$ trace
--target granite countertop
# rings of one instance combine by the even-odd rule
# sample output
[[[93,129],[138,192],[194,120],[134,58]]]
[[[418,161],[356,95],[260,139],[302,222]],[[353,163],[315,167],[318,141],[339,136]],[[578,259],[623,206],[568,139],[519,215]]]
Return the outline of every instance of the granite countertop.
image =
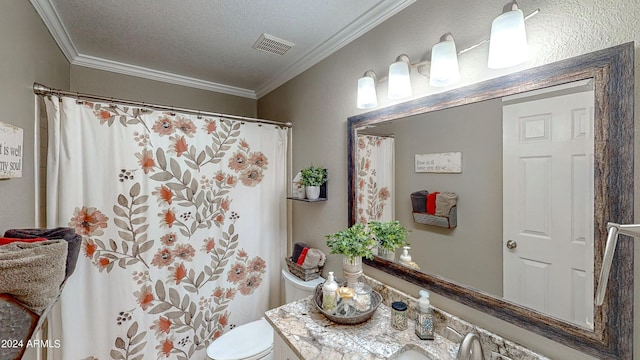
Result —
[[[366,359],[370,360],[385,359],[393,359],[401,352],[411,349],[421,352],[431,359],[443,360],[454,359],[459,345],[437,334],[434,340],[421,340],[414,334],[414,321],[410,320],[408,328],[403,331],[396,330],[391,327],[390,315],[392,310],[387,306],[381,303],[371,319],[363,323],[355,325],[341,325],[331,321],[318,311],[311,297],[292,302],[266,312],[265,317],[275,330],[284,340],[300,359],[311,360]]]

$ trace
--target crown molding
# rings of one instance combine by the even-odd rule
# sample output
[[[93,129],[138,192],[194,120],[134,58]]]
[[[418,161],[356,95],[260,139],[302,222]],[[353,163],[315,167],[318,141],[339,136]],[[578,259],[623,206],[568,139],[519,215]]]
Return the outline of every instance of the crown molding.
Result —
[[[40,16],[46,26],[61,50],[69,62],[71,62],[79,55],[66,29],[60,19],[56,10],[49,0],[31,0],[30,2]]]
[[[405,0],[401,1],[393,0],[383,0],[379,4],[372,8],[363,15],[344,28],[322,44],[303,57],[298,61],[274,76],[256,89],[257,98],[262,97],[313,66],[370,30],[415,2],[417,0]]]
[[[146,79],[159,81],[184,86],[215,92],[253,99],[257,99],[256,94],[253,90],[246,89],[208,81],[152,69],[106,59],[79,54],[71,63],[75,65],[113,72],[121,74],[145,78]]]
[[[324,59],[416,1],[417,0],[383,0],[374,7],[295,63],[266,81],[255,90],[241,88],[184,76],[86,55],[78,53],[68,33],[50,0],[30,0],[32,4],[64,54],[71,64],[81,66],[159,81],[210,91],[254,99],[260,98],[308,69]]]

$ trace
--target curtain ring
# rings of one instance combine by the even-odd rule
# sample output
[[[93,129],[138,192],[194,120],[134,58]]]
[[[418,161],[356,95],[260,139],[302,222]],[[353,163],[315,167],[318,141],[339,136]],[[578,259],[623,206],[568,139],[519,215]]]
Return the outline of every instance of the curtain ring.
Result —
[[[76,92],[76,104],[77,104],[81,105],[85,103],[84,101],[80,100],[79,94],[80,93]]]

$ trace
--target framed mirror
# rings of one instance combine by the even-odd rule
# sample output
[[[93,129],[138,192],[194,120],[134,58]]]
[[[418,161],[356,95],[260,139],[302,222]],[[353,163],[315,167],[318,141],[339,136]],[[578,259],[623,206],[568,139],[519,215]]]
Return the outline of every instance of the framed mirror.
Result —
[[[420,269],[408,267],[380,256],[364,263],[449,298],[599,358],[631,358],[633,331],[633,288],[626,284],[633,284],[633,241],[619,241],[604,306],[594,307],[593,295],[604,251],[607,222],[633,223],[633,138],[634,44],[628,43],[618,46],[354,116],[348,119],[349,225],[381,217],[399,220],[410,229],[411,256]],[[529,270],[520,268],[515,282],[509,256],[526,251],[532,238],[534,243],[547,238],[571,244],[563,250],[537,249],[540,257],[558,253],[556,261],[579,257],[582,263],[567,265],[574,278],[566,281],[572,285],[537,283],[547,299],[578,296],[585,300],[578,306],[558,305],[565,313],[539,305],[547,300],[519,294],[523,289],[513,291]],[[423,191],[457,192],[457,227],[447,228],[413,222],[411,193]],[[426,154],[461,153],[460,173],[425,173],[416,167],[415,158]],[[552,171],[548,154],[514,157],[514,146],[529,142],[540,151],[558,148],[560,158],[569,152],[568,162]],[[367,178],[362,159],[367,143],[384,144],[388,149],[378,154],[376,178]],[[554,127],[551,115],[552,102],[566,104],[578,95],[581,103],[567,110],[569,114],[565,130]],[[385,207],[378,195],[364,210],[358,202],[367,195],[358,191],[368,183],[385,190]],[[567,146],[550,144],[543,140],[562,133],[572,139],[583,137],[577,150],[566,150]],[[550,277],[544,268],[533,266],[528,284]],[[559,297],[553,287],[573,288],[574,292]],[[521,245],[517,250],[506,246],[509,239]],[[552,179],[569,179],[567,187]],[[558,231],[552,223],[557,223],[569,232]],[[534,108],[532,113],[522,113],[521,108]],[[538,177],[517,176],[528,172]],[[540,264],[551,260],[539,258]]]

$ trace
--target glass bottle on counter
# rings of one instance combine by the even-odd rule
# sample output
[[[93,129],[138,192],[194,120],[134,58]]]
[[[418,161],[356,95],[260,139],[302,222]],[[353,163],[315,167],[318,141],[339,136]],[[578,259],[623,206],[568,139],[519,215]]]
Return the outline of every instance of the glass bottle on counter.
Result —
[[[354,301],[357,312],[364,312],[368,311],[371,307],[371,294],[372,290],[371,287],[363,283],[357,283],[355,287],[355,292]]]
[[[327,279],[323,285],[322,290],[322,307],[325,312],[332,314],[335,312],[337,305],[337,291],[338,287],[337,283],[334,279],[334,273],[329,271]]]
[[[429,292],[425,290],[421,290],[419,293],[420,297],[418,300],[416,305],[415,332],[418,337],[423,340],[434,340],[433,310],[430,305]]]

